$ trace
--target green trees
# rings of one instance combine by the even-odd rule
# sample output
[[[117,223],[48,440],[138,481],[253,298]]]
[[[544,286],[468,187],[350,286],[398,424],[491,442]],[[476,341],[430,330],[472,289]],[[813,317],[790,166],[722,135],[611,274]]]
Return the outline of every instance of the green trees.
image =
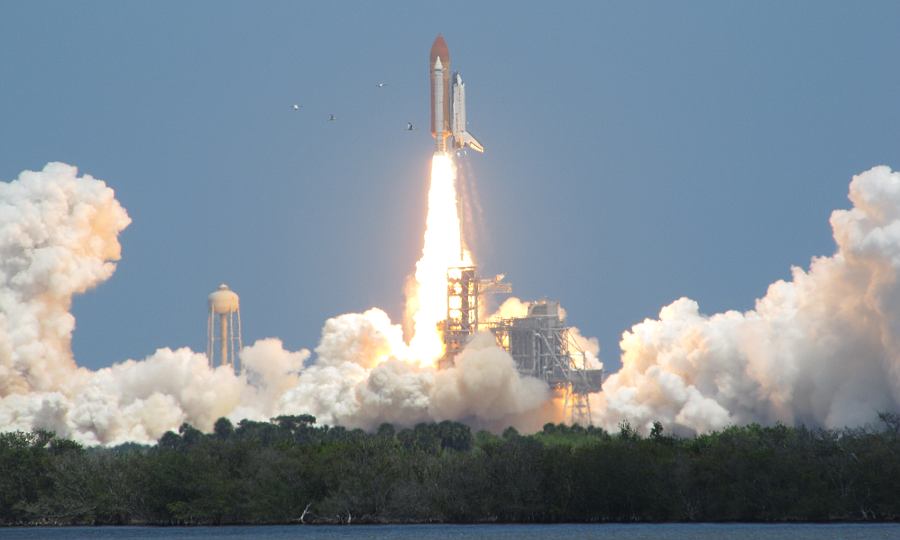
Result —
[[[525,436],[510,428],[499,436],[450,421],[399,429],[384,423],[373,433],[319,425],[310,415],[280,416],[268,422],[218,420],[209,435],[187,424],[162,436],[156,446],[125,445],[115,448],[87,448],[45,432],[0,434],[0,524],[27,523],[181,524],[446,521],[461,522],[490,521],[539,522],[567,521],[852,520],[897,520],[900,516],[896,486],[900,484],[900,415],[881,414],[879,424],[866,428],[835,431],[758,425],[734,427],[688,439],[671,436],[657,423],[644,438],[625,422],[614,435],[597,428],[548,424],[538,433]]]
[[[30,517],[28,510],[29,506],[35,504],[43,492],[50,488],[50,480],[46,474],[50,458],[50,443],[54,438],[52,434],[41,431],[30,433],[17,432],[0,434],[0,508],[0,515],[7,522],[17,522]]]

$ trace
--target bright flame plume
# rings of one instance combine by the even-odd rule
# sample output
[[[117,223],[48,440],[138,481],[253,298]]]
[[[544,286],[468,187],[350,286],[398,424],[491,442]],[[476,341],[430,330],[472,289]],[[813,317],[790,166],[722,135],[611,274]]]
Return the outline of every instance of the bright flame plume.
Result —
[[[428,202],[428,210],[422,255],[416,265],[414,294],[407,300],[410,302],[414,332],[410,344],[410,356],[424,366],[434,366],[443,353],[443,339],[438,324],[446,318],[447,308],[447,271],[449,267],[468,265],[473,263],[472,257],[463,240],[456,183],[456,167],[451,157],[445,153],[435,153],[433,157]]]

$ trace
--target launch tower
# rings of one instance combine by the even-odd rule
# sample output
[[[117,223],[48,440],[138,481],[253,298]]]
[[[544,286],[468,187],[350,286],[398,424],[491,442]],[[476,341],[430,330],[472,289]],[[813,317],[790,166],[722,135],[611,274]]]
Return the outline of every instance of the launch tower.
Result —
[[[473,334],[481,330],[488,330],[493,334],[498,345],[511,355],[520,374],[544,380],[554,392],[562,393],[566,417],[571,423],[586,426],[592,422],[588,394],[600,391],[603,379],[603,369],[590,369],[587,364],[587,356],[570,337],[570,329],[561,318],[558,301],[544,300],[531,302],[526,317],[479,321],[479,302],[482,295],[493,293],[511,293],[511,285],[503,281],[504,275],[498,275],[492,280],[478,279],[476,266],[449,268],[447,276],[448,288],[447,303],[448,309],[443,331],[445,354],[442,366],[452,365],[453,359],[463,348]]]
[[[447,278],[448,287],[447,296],[447,317],[444,324],[443,332],[445,347],[445,362],[450,361],[460,352],[470,336],[478,331],[479,323],[479,298],[485,294],[511,293],[511,284],[503,282],[504,275],[498,275],[492,280],[482,280],[477,277],[476,266],[456,267],[448,269]]]

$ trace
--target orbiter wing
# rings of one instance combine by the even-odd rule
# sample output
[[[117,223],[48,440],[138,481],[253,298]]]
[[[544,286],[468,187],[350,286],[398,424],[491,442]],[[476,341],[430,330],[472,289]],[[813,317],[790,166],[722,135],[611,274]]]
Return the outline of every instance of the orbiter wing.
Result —
[[[474,138],[471,134],[466,131],[461,131],[463,132],[454,135],[457,145],[461,148],[467,146],[480,153],[484,153],[484,148],[482,144]]]

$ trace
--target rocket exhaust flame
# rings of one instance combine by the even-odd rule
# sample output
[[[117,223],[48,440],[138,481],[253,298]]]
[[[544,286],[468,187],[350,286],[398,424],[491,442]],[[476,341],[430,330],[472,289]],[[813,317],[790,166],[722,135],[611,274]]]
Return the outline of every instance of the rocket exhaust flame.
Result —
[[[463,238],[460,215],[461,206],[457,189],[456,165],[448,152],[447,140],[452,138],[454,150],[468,146],[480,152],[484,149],[465,129],[465,87],[459,74],[455,74],[451,92],[450,56],[445,40],[439,35],[433,43],[429,57],[429,74],[431,90],[431,128],[437,146],[432,162],[424,245],[422,255],[416,265],[414,290],[408,299],[407,311],[412,320],[413,335],[407,352],[422,366],[433,366],[445,351],[439,325],[447,316],[447,268],[472,265],[473,260]]]
[[[456,168],[451,157],[447,153],[438,152],[433,155],[428,201],[428,210],[422,255],[416,265],[414,294],[410,300],[415,308],[411,310],[414,333],[410,343],[410,354],[422,365],[433,366],[443,353],[443,344],[438,325],[447,315],[447,269],[455,266],[472,265],[473,259],[462,238],[456,182]]]

